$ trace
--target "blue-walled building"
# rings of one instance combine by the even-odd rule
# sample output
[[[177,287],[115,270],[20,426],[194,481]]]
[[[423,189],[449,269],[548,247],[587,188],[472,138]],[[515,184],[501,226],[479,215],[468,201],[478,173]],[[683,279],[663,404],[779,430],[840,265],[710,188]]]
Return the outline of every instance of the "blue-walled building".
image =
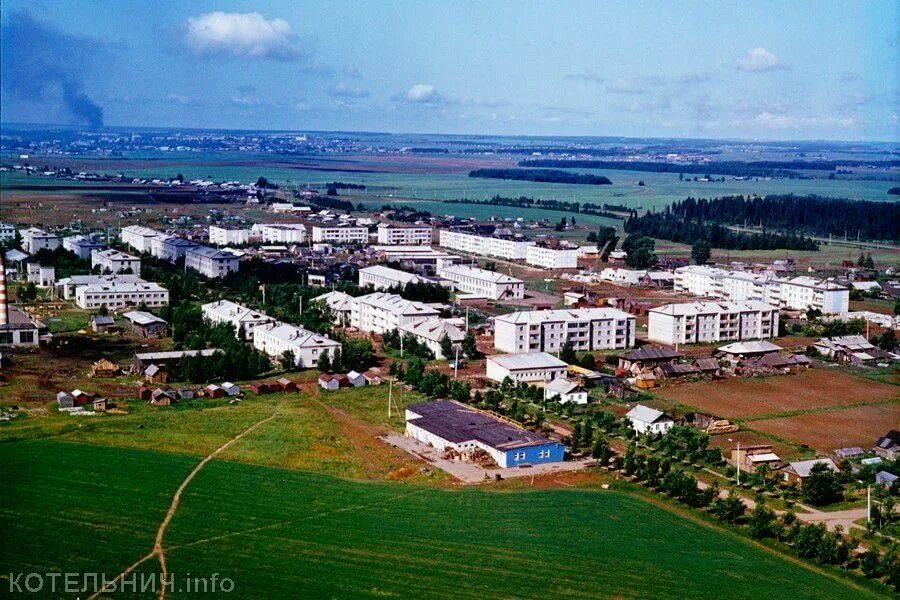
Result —
[[[522,428],[508,421],[450,400],[409,405],[406,410],[406,435],[441,450],[451,448],[461,453],[471,452],[477,448],[488,452],[500,467],[504,468],[564,461],[565,445]]]

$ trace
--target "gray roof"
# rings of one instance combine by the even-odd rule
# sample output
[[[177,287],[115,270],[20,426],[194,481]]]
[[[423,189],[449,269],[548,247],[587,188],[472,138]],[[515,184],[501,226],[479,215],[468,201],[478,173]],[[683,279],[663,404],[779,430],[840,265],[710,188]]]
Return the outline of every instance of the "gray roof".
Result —
[[[661,411],[648,407],[644,405],[638,404],[627,413],[626,417],[630,419],[647,423],[654,423],[665,420],[671,421],[673,419]]]
[[[553,444],[553,441],[539,434],[526,430],[487,414],[451,401],[438,401],[411,405],[406,409],[420,416],[408,420],[408,422],[452,443],[458,443],[475,440],[501,451],[506,451],[519,448]]]
[[[799,477],[804,478],[810,475],[812,468],[816,465],[821,463],[826,465],[830,469],[835,472],[840,472],[838,468],[831,458],[821,458],[795,462],[791,462],[788,467],[791,470],[796,473]]]
[[[682,354],[672,349],[659,347],[641,347],[628,352],[622,355],[622,358],[631,361],[656,360],[668,360],[678,358],[682,356]]]
[[[568,366],[565,362],[546,352],[534,352],[530,353],[526,353],[488,356],[488,360],[493,362],[511,371],[529,369],[552,368],[564,368]]]
[[[123,314],[124,318],[139,325],[148,325],[152,323],[159,323],[166,324],[165,320],[150,313],[145,311],[130,311]]]

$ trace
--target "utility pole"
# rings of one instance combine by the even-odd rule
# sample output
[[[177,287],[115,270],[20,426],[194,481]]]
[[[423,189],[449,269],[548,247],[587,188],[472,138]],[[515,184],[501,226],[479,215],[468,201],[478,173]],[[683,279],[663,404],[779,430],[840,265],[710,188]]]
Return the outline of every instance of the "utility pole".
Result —
[[[867,485],[867,523],[871,523],[871,485]]]
[[[737,470],[736,481],[739,486],[740,484],[740,465],[741,461],[740,448],[740,443],[738,440],[737,445],[737,460],[736,462],[737,466]]]
[[[454,375],[454,379],[457,379],[458,375],[459,357],[459,346],[456,346],[455,351]]]
[[[389,387],[388,410],[388,416],[389,420],[391,419],[392,415],[392,392],[393,376],[389,381]]]
[[[403,358],[404,350],[403,345],[404,347],[403,340],[403,333],[400,331],[398,331],[398,335],[400,339],[400,358]]]

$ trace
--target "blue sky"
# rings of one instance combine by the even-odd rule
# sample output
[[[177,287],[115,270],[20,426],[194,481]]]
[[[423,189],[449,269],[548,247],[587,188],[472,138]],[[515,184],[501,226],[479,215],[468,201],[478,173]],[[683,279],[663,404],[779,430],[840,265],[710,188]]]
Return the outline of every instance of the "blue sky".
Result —
[[[540,135],[596,135],[873,140],[899,140],[900,2],[581,2],[283,1],[231,2],[3,0],[1,10],[3,28],[0,120],[23,122],[223,128],[349,130]]]

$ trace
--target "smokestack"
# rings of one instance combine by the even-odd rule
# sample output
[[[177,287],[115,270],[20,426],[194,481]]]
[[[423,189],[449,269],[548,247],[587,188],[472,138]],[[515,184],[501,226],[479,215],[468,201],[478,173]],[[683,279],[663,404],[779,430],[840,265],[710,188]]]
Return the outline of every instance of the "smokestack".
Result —
[[[8,312],[8,304],[6,286],[6,279],[5,268],[2,251],[0,251],[0,325],[5,325],[9,323]]]

